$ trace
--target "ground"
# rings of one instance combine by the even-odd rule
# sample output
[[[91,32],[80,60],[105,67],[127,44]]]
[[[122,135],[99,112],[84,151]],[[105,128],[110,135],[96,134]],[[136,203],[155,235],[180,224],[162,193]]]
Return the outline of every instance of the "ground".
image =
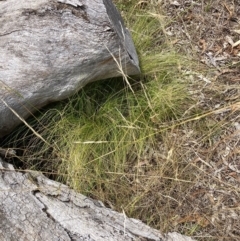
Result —
[[[41,125],[33,124],[34,129],[54,145],[46,147],[27,131],[9,138],[7,147],[18,146],[20,155],[21,167],[26,169],[48,166],[44,171],[48,176],[57,178],[53,175],[69,175],[68,181],[75,176],[76,184],[64,181],[77,190],[101,200],[108,206],[121,212],[125,212],[128,216],[140,219],[149,225],[164,232],[175,231],[191,236],[198,240],[235,241],[240,240],[240,131],[240,27],[240,2],[227,0],[148,0],[115,0],[128,26],[134,37],[140,58],[144,59],[150,51],[150,60],[155,61],[167,52],[175,51],[183,62],[169,57],[166,62],[162,61],[163,65],[158,66],[163,72],[167,69],[157,94],[162,96],[163,108],[157,108],[154,116],[151,111],[145,115],[142,110],[137,114],[144,120],[123,122],[129,117],[125,113],[136,107],[124,108],[121,113],[121,107],[116,107],[119,101],[111,102],[108,107],[100,105],[119,95],[124,104],[136,101],[135,99],[124,99],[120,86],[115,87],[106,82],[100,87],[105,86],[114,91],[106,99],[106,88],[91,103],[92,90],[86,89],[80,93],[78,99],[72,99],[73,106],[83,106],[86,102],[90,107],[96,103],[99,111],[103,110],[103,118],[94,112],[92,118],[88,119],[82,115],[89,116],[90,111],[83,108],[72,115],[69,121],[63,112],[58,116],[59,111],[54,107],[54,111],[48,110],[40,119]],[[113,137],[122,140],[130,133],[137,139],[139,132],[133,132],[140,127],[145,130],[140,139],[146,140],[144,144],[131,146],[132,155],[127,151],[125,162],[121,162],[122,149],[116,150],[114,144],[109,141],[103,160],[98,160],[99,150],[107,147],[104,143],[100,144],[105,129],[114,128]],[[69,143],[78,140],[78,136],[68,138],[78,132],[82,135],[79,124],[86,126],[87,139],[94,128],[93,138],[98,134],[96,128],[99,128],[99,135],[92,145],[80,159],[90,152],[90,160],[80,166],[64,166],[68,173],[55,167],[66,160],[68,165],[73,159],[76,163],[84,144],[78,149],[72,149]],[[146,24],[137,30],[131,25],[144,15],[148,15]],[[147,133],[153,126],[144,129],[148,122],[154,125],[155,142],[148,142]],[[144,36],[148,27],[154,28],[154,39]],[[117,166],[107,170],[117,155],[121,157]],[[160,120],[158,112],[168,108],[166,116]],[[151,41],[155,44],[168,50],[158,53]],[[148,83],[141,95],[150,96]],[[135,13],[132,22],[128,19],[130,10]],[[119,124],[118,119],[113,119],[120,114],[125,120]],[[142,152],[136,154],[136,146],[144,148]],[[137,41],[139,37],[146,39],[147,44]],[[117,128],[129,123],[128,130]],[[55,154],[53,147],[56,143],[60,149]],[[153,17],[155,25],[159,24],[159,29],[150,24]],[[67,109],[68,104],[63,102],[63,111]],[[183,94],[177,88],[184,85]],[[111,126],[112,119],[119,126]],[[177,77],[177,86],[171,79]],[[48,126],[49,118],[55,121]],[[142,64],[143,71],[149,68]],[[181,105],[175,105],[174,101],[179,101]],[[146,107],[151,107],[155,102]]]
[[[174,151],[179,160],[184,160],[190,164],[185,171],[194,171],[196,178],[186,191],[179,188],[176,195],[173,189],[169,196],[172,200],[170,204],[168,215],[171,217],[168,228],[180,231],[187,228],[191,234],[199,240],[240,240],[240,197],[239,193],[240,185],[240,84],[240,1],[214,1],[204,0],[188,1],[182,0],[174,1],[169,1],[155,1],[155,7],[158,6],[162,14],[169,17],[170,21],[165,29],[166,34],[171,42],[178,51],[192,57],[196,67],[182,70],[189,74],[190,82],[188,89],[193,99],[198,101],[187,111],[199,109],[206,111],[204,116],[200,116],[194,120],[189,120],[172,131],[172,143],[165,155],[170,156]],[[177,178],[177,173],[173,173],[174,177]],[[181,191],[184,196],[179,198]],[[200,126],[196,130],[196,124]]]
[[[188,108],[176,126],[166,133],[167,137],[160,139],[158,149],[148,150],[145,160],[140,163],[142,173],[148,177],[155,175],[153,165],[157,166],[160,159],[163,178],[150,182],[151,189],[144,184],[142,188],[149,192],[144,204],[150,208],[154,207],[155,215],[151,216],[152,220],[151,225],[165,230],[174,230],[185,233],[194,237],[198,240],[240,240],[240,197],[239,193],[240,187],[240,95],[240,5],[240,1],[202,0],[191,1],[179,0],[165,0],[161,1],[139,1],[138,6],[158,14],[160,18],[164,18],[167,22],[164,29],[165,34],[173,48],[192,59],[193,65],[179,67],[189,77],[188,90],[193,101],[193,105]],[[189,118],[189,113],[199,113],[197,117]],[[172,175],[169,169],[164,166],[169,164],[172,168]],[[148,215],[143,211],[142,219],[148,220],[143,216]],[[172,182],[168,185],[164,178]],[[141,213],[142,206],[137,210]],[[146,177],[143,183],[148,182]],[[183,183],[188,181],[193,183]]]

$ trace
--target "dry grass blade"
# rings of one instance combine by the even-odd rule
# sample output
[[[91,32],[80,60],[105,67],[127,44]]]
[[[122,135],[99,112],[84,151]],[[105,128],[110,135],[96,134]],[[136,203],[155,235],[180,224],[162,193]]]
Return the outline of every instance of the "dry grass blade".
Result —
[[[49,146],[51,146],[49,142],[45,140],[42,136],[33,129],[21,116],[19,116],[17,112],[13,109],[2,99],[0,100],[12,111],[14,115],[22,121],[31,131],[35,134],[37,138],[41,139],[43,142]]]
[[[133,89],[132,89],[131,85],[128,80],[128,76],[125,73],[122,65],[120,55],[121,57],[120,48],[119,51],[119,62],[116,58],[113,54],[114,53],[111,53],[107,46],[105,46],[106,48],[109,52],[113,58],[115,62],[116,63],[119,70],[119,72],[123,78],[126,82],[131,91],[134,93]],[[123,35],[124,37],[124,34]]]

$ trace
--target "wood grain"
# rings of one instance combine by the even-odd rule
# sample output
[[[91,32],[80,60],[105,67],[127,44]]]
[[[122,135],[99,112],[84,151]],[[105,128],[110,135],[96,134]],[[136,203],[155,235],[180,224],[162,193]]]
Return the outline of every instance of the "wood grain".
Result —
[[[125,27],[122,19],[111,0],[19,0],[0,1],[0,137],[9,133],[21,122],[1,100],[3,100],[25,120],[33,112],[49,103],[67,98],[76,92],[89,82],[107,78],[116,77],[120,75],[118,67],[112,56],[122,63],[124,74],[131,75],[140,74],[138,59],[129,31]]]

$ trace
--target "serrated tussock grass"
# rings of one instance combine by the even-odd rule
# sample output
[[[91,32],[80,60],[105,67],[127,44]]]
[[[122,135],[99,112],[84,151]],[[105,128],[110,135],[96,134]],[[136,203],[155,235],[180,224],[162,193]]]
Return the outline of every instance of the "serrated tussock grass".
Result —
[[[164,33],[164,21],[159,15],[151,10],[143,11],[136,1],[126,1],[128,5],[125,17],[134,40],[139,57],[142,74],[139,76],[128,78],[131,88],[123,78],[118,78],[100,81],[89,84],[69,99],[46,108],[27,122],[35,131],[43,137],[45,143],[30,131],[26,126],[19,129],[10,141],[16,146],[21,147],[20,153],[24,168],[38,170],[57,180],[67,184],[75,190],[101,200],[107,205],[119,211],[123,209],[129,215],[139,218],[157,228],[167,230],[172,220],[168,220],[167,210],[172,210],[169,206],[174,206],[178,202],[173,191],[184,191],[188,186],[178,187],[179,183],[192,181],[191,170],[185,163],[181,163],[178,157],[178,150],[174,146],[175,139],[168,138],[169,133],[174,135],[174,124],[185,112],[189,105],[189,101],[185,84],[180,70],[185,64],[185,58],[175,52],[169,44]],[[126,3],[119,1],[123,8]],[[163,148],[159,143],[165,142]],[[166,209],[163,215],[162,207]],[[155,155],[155,147],[158,151]],[[163,152],[161,157],[161,148]]]
[[[129,190],[127,180],[124,176],[140,158],[148,145],[154,145],[156,136],[159,131],[158,124],[163,121],[176,119],[180,114],[186,100],[186,92],[183,85],[179,79],[178,67],[181,60],[177,54],[167,49],[162,49],[155,44],[155,34],[161,34],[161,29],[158,24],[159,20],[148,14],[136,16],[132,21],[132,31],[141,63],[142,75],[134,79],[129,79],[133,90],[132,92],[122,78],[101,81],[88,85],[65,104],[59,120],[46,126],[46,132],[50,132],[61,154],[61,161],[57,166],[58,178],[80,192],[100,198],[104,201],[109,200],[114,203],[122,201],[118,196],[126,197]],[[126,191],[119,192],[120,187]]]

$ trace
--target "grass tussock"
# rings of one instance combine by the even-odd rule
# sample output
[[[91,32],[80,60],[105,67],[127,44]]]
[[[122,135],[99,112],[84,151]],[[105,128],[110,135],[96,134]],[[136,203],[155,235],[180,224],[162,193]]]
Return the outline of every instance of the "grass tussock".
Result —
[[[148,145],[154,146],[156,136],[159,131],[158,126],[161,122],[174,120],[181,114],[186,98],[186,92],[179,78],[179,74],[177,69],[180,65],[181,58],[168,48],[160,47],[157,42],[164,38],[162,24],[157,17],[149,13],[144,13],[137,5],[132,2],[128,12],[128,19],[131,23],[131,29],[140,60],[142,76],[130,80],[133,91],[130,91],[123,79],[117,79],[101,81],[89,85],[67,101],[52,108],[30,123],[46,142],[43,144],[41,139],[27,134],[17,138],[17,142],[27,142],[28,147],[23,156],[28,156],[26,163],[27,168],[41,168],[46,172],[46,166],[50,166],[53,172],[57,172],[59,179],[79,191],[95,196],[104,200],[111,200],[114,204],[123,202],[121,197],[127,197],[129,182],[124,177],[139,160]],[[40,156],[50,157],[45,152],[57,155],[55,159],[59,161],[50,165],[45,163],[46,159]],[[52,143],[51,149],[46,143]],[[138,15],[134,16],[137,8]]]
[[[21,127],[8,143],[14,143],[15,147],[20,147],[21,159],[24,168],[39,170],[60,181],[69,185],[77,191],[102,200],[107,205],[119,211],[123,208],[127,214],[140,218],[148,223],[156,222],[156,217],[151,210],[151,203],[145,203],[146,197],[150,195],[149,190],[159,182],[159,177],[168,176],[176,164],[162,163],[155,160],[143,161],[152,155],[159,141],[163,140],[171,126],[166,125],[178,119],[184,111],[187,100],[187,91],[180,72],[184,59],[168,47],[164,40],[163,22],[156,13],[145,12],[132,1],[128,7],[127,18],[139,56],[142,74],[134,79],[129,78],[132,90],[122,78],[100,81],[90,84],[68,100],[54,105],[31,119],[28,123],[42,138],[38,138],[28,127]],[[145,166],[154,173],[148,174],[142,170]],[[172,154],[169,154],[168,161],[172,162]],[[171,183],[172,178],[165,179]],[[142,181],[147,182],[144,188]],[[124,9],[127,5],[121,5]]]

